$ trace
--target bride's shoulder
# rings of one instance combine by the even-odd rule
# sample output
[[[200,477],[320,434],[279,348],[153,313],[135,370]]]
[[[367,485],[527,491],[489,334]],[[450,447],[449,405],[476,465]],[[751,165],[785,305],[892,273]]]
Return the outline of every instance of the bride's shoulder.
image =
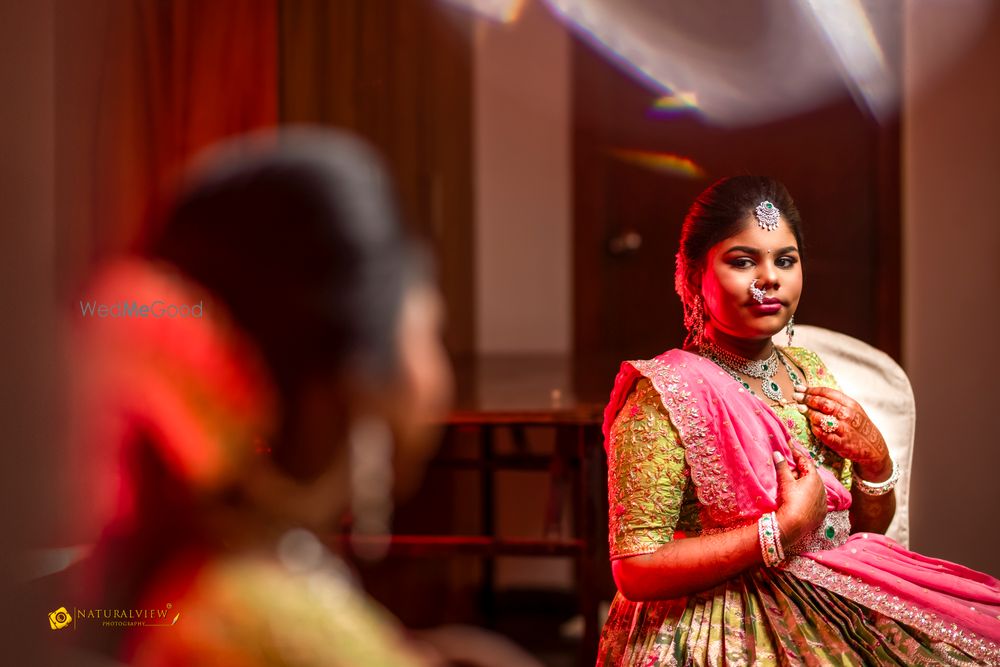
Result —
[[[688,363],[695,360],[699,360],[703,358],[696,353],[679,348],[673,348],[655,357],[651,360],[662,363],[677,364]]]
[[[788,346],[778,348],[790,358],[798,363],[819,364],[823,363],[819,355],[811,349],[799,346]]]
[[[814,351],[804,347],[789,347],[780,348],[794,363],[806,373],[807,377],[807,384],[825,384],[835,382],[826,365],[820,356]]]
[[[675,347],[654,357],[643,359],[629,359],[622,361],[615,382],[614,394],[626,395],[635,386],[636,382],[642,379],[650,380],[675,375],[677,370],[687,368],[693,361],[703,359],[700,356]]]
[[[651,372],[658,370],[664,370],[674,368],[687,368],[690,364],[704,359],[700,355],[678,348],[674,348],[655,356],[647,359],[627,360],[622,363],[622,367],[634,369],[643,375],[647,375]]]
[[[667,380],[682,378],[687,379],[700,377],[719,370],[717,366],[710,360],[694,352],[678,348],[673,348],[650,359],[624,362],[623,367],[627,367],[634,372],[649,378],[661,377]]]

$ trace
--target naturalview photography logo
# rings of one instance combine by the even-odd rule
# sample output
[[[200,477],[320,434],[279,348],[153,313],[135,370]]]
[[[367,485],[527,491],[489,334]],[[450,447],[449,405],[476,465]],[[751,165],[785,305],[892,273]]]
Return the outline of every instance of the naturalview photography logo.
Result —
[[[172,603],[167,603],[163,609],[106,609],[102,608],[86,609],[74,608],[72,613],[63,606],[48,614],[51,630],[60,630],[83,621],[90,622],[97,622],[104,627],[171,627],[176,624],[181,616],[180,612],[175,612],[171,620]]]
[[[51,629],[54,630],[62,629],[66,627],[72,622],[73,618],[64,606],[48,614]]]
[[[204,304],[201,300],[196,304],[182,304],[168,303],[162,300],[158,300],[141,304],[136,301],[126,301],[114,303],[102,303],[95,301],[87,301],[79,300],[81,315],[86,318],[90,317],[107,318],[131,318],[135,317],[148,318],[192,318],[199,319],[204,317]]]

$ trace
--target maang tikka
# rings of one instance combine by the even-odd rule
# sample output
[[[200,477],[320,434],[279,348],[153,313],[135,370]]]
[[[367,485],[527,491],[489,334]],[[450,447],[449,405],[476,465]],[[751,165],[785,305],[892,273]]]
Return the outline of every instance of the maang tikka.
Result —
[[[780,212],[774,204],[766,199],[756,206],[754,213],[759,226],[768,231],[773,231],[777,229],[780,217]]]

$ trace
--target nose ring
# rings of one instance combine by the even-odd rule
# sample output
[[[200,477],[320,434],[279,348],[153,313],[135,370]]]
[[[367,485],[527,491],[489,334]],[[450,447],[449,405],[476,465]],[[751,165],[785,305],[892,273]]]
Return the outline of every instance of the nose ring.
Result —
[[[766,290],[759,289],[756,286],[758,279],[754,279],[749,286],[749,290],[753,298],[759,303],[763,303],[766,295]]]

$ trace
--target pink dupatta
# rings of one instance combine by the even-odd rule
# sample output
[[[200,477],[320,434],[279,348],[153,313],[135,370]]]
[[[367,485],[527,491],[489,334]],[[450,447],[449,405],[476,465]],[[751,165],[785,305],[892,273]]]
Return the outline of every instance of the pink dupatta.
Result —
[[[656,389],[685,447],[685,454],[698,497],[705,529],[732,528],[754,522],[762,514],[776,509],[777,481],[771,452],[780,451],[793,467],[790,447],[799,446],[775,412],[708,359],[675,348],[651,360],[623,362],[603,418],[606,444],[613,422],[637,379],[647,377]],[[935,639],[951,643],[979,659],[1000,665],[1000,583],[995,578],[949,562],[922,556],[879,534],[861,533],[848,536],[847,513],[852,495],[827,469],[819,469],[827,491],[828,522],[815,534],[807,538],[780,567],[810,582],[923,631]]]

